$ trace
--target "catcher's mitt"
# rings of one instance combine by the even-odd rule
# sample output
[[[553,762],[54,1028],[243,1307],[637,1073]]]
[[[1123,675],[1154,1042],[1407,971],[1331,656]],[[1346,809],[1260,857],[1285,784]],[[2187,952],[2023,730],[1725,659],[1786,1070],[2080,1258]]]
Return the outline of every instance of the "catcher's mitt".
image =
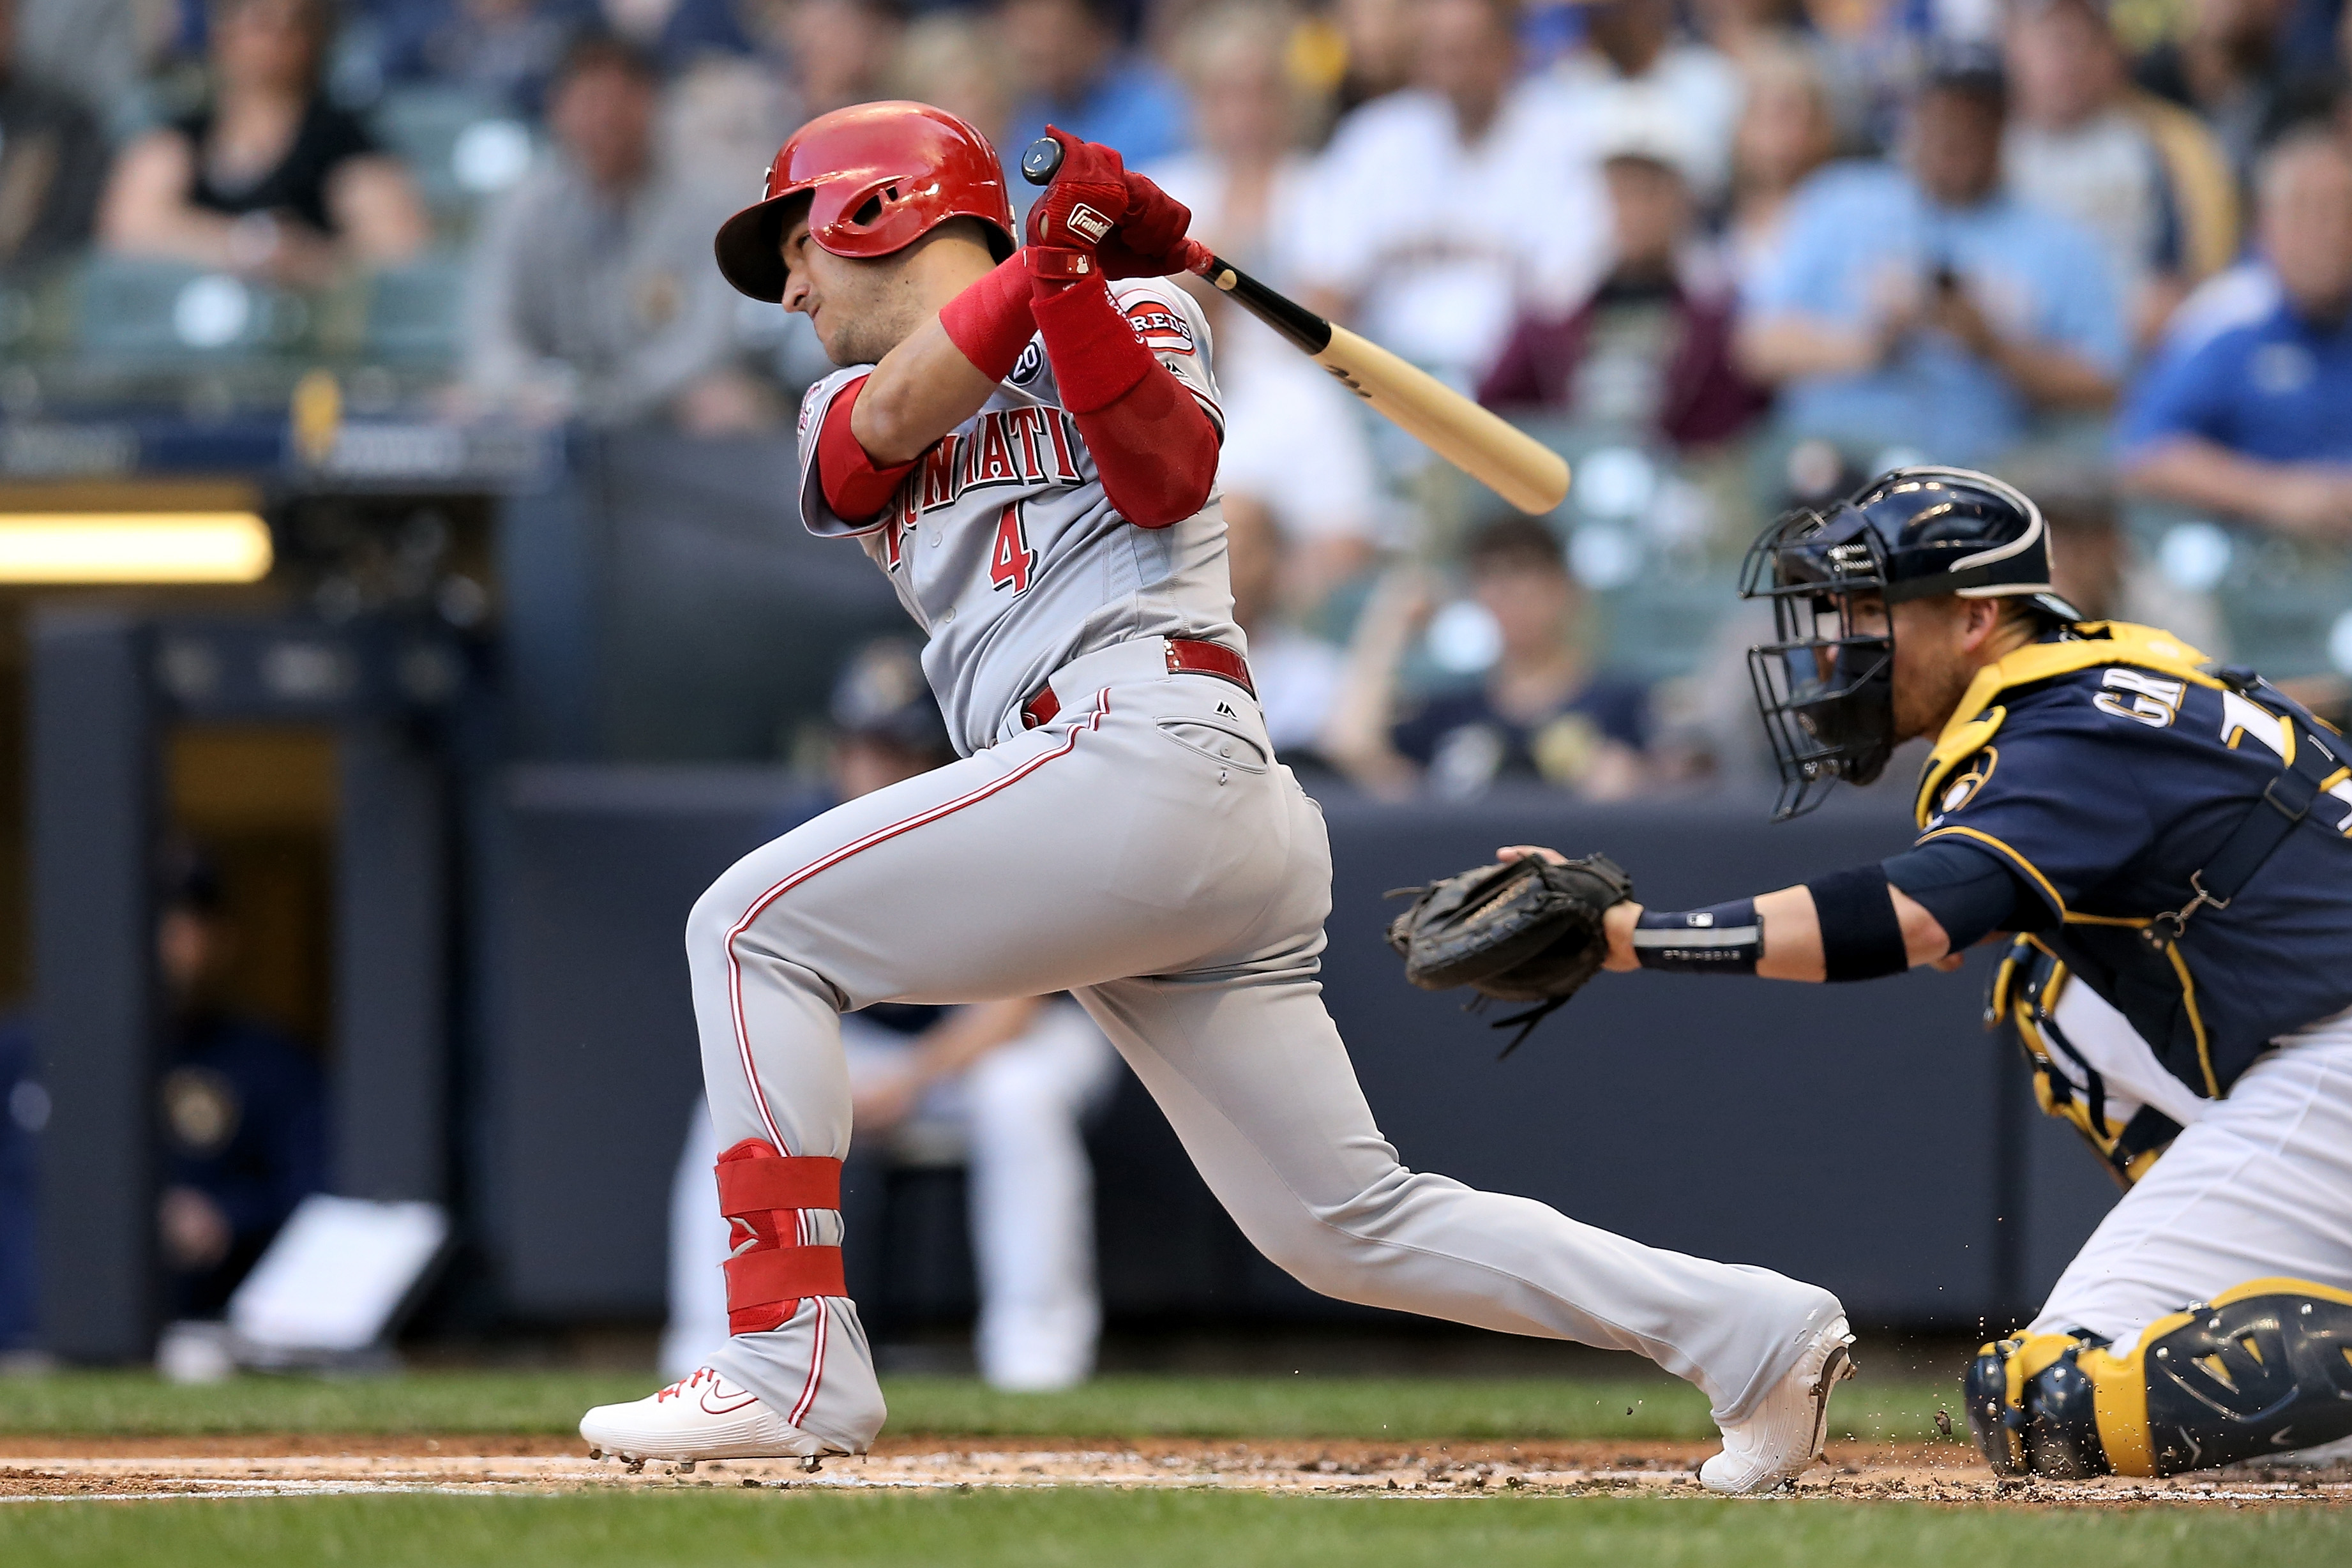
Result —
[[[1407,979],[1423,989],[1444,990],[1467,984],[1485,999],[1540,1004],[1494,1025],[1519,1030],[1501,1055],[1507,1058],[1541,1019],[1561,1005],[1599,970],[1606,955],[1602,912],[1633,896],[1632,879],[1607,857],[1598,854],[1558,865],[1532,857],[1508,863],[1478,867],[1423,888],[1395,889],[1389,897],[1413,896],[1414,902],[1391,923],[1388,942],[1405,960]]]

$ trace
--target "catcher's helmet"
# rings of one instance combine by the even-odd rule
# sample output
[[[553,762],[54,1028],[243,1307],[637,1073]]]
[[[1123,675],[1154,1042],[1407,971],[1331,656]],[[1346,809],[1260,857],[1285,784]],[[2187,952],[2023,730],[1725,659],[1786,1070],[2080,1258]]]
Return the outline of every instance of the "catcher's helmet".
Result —
[[[949,218],[968,216],[989,226],[991,247],[1002,260],[1015,249],[1013,215],[1000,159],[986,137],[964,120],[935,107],[908,100],[862,103],[827,113],[803,125],[780,149],[767,174],[761,199],[725,221],[713,247],[720,271],[736,289],[753,299],[780,303],[786,276],[779,250],[785,203],[804,194],[810,196],[811,237],[834,255],[867,259],[895,253]]]
[[[2074,623],[2082,616],[2052,589],[2048,527],[2032,500],[1992,476],[1967,469],[1918,467],[1892,470],[1827,510],[1801,510],[1781,517],[1751,545],[1742,574],[1741,596],[1772,601],[1778,640],[1749,650],[1750,676],[1783,779],[1776,821],[1808,810],[1834,780],[1868,784],[1878,776],[1895,745],[1892,702],[1893,642],[1891,621],[1858,631],[1850,612],[1853,595],[1872,595],[1886,605],[1928,596],[2024,597],[2053,624]]]

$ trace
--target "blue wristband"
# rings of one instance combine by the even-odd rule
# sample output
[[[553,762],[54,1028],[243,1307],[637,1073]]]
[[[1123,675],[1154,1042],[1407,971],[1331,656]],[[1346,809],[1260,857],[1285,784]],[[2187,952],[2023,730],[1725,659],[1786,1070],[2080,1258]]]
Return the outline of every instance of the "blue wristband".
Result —
[[[1636,958],[1643,968],[1682,973],[1754,974],[1762,950],[1761,928],[1752,898],[1691,911],[1643,911],[1632,938]]]

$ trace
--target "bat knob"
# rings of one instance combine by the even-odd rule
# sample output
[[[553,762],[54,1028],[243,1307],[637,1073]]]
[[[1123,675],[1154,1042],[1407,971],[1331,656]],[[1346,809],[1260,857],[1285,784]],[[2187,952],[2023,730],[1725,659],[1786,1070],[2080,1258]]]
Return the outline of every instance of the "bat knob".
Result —
[[[1042,186],[1051,182],[1062,163],[1064,153],[1061,144],[1050,137],[1040,137],[1028,145],[1021,158],[1020,166],[1024,177],[1030,184]]]

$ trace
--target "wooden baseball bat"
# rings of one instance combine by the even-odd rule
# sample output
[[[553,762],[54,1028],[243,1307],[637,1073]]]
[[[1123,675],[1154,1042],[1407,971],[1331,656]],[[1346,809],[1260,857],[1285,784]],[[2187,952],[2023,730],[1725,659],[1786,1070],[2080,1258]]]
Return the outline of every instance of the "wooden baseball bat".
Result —
[[[1198,270],[1209,282],[1286,339],[1388,419],[1526,513],[1549,512],[1566,500],[1570,470],[1564,458],[1467,397],[1406,361],[1346,328],[1336,325],[1213,255]],[[1026,148],[1020,166],[1031,184],[1046,185],[1059,168],[1063,149],[1050,138],[1040,138]]]

